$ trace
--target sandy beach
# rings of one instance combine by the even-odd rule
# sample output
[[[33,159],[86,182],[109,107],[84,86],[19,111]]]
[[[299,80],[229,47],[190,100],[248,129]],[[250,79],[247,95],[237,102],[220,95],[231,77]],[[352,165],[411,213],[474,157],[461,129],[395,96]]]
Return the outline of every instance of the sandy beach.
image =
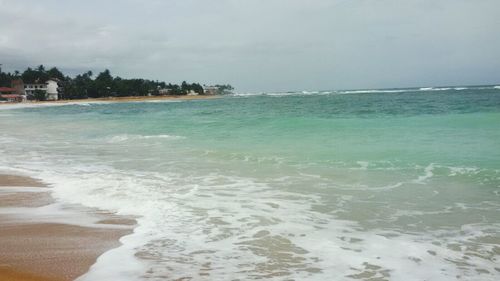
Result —
[[[209,95],[198,95],[194,96],[184,95],[166,95],[164,96],[137,96],[115,97],[96,98],[80,99],[65,100],[51,101],[39,101],[34,103],[62,103],[85,102],[131,102],[135,101],[139,102],[144,101],[150,101],[173,100],[188,100],[209,99],[218,98],[221,96]]]
[[[0,174],[0,281],[27,281],[54,281],[73,280],[85,273],[101,254],[120,245],[119,238],[131,232],[135,224],[135,220],[84,208],[77,208],[82,215],[95,217],[96,226],[89,227],[50,221],[52,220],[35,221],[29,218],[29,211],[36,212],[37,208],[54,203],[50,195],[50,188],[40,181],[24,176]],[[16,213],[15,209],[24,210]],[[4,212],[5,209],[14,211]],[[34,188],[41,190],[34,192]]]
[[[116,97],[97,98],[79,99],[64,100],[50,101],[29,101],[24,103],[8,102],[4,102],[0,103],[0,106],[25,105],[40,105],[63,104],[84,103],[117,102],[143,102],[166,101],[172,100],[171,101],[195,100],[212,99],[219,98],[222,96],[214,95],[200,95],[196,96],[180,95],[167,95],[163,96],[138,96]]]

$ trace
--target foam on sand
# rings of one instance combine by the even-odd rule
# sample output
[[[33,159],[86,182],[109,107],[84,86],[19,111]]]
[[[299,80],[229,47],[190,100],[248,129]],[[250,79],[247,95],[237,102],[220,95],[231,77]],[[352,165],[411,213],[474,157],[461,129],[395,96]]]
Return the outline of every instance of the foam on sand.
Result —
[[[492,254],[493,249],[486,245],[477,249],[475,244],[453,249],[455,244],[468,245],[468,241],[480,239],[499,229],[500,225],[487,225],[477,224],[463,227],[475,232],[440,231],[415,234],[378,229],[368,229],[357,223],[339,219],[329,214],[312,211],[312,206],[320,202],[321,197],[278,191],[266,184],[258,183],[248,178],[230,177],[218,174],[187,178],[182,175],[171,174],[167,176],[149,173],[131,175],[108,169],[104,172],[101,168],[92,172],[67,174],[70,170],[59,173],[42,173],[43,177],[54,183],[54,195],[61,200],[113,210],[123,214],[140,216],[139,225],[132,234],[121,239],[123,246],[105,253],[85,276],[78,280],[113,280],[141,275],[151,278],[170,275],[173,279],[198,276],[201,280],[254,277],[272,276],[278,272],[290,278],[314,280],[324,280],[325,276],[342,276],[356,278],[363,276],[374,276],[396,280],[423,280],[428,279],[455,280],[456,276],[471,277],[479,270],[492,273],[496,271],[493,257],[476,256],[480,253]],[[433,164],[424,168],[425,175],[418,179],[419,184],[432,177]],[[282,280],[279,274],[270,279]],[[465,262],[469,268],[458,267]]]

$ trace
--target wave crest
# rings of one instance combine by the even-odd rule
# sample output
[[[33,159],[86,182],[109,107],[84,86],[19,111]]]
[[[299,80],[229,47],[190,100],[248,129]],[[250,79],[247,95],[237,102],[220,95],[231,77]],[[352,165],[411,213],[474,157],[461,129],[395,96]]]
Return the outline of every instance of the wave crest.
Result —
[[[181,136],[163,134],[159,135],[137,135],[123,134],[119,134],[121,135],[116,135],[108,137],[107,140],[108,143],[117,143],[135,140],[146,140],[155,139],[174,140],[185,139],[185,137]]]

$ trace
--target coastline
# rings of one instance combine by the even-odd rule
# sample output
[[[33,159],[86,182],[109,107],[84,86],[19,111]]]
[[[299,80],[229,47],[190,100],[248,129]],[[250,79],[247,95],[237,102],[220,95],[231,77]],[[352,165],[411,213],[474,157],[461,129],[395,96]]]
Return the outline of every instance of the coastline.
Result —
[[[11,105],[52,105],[80,103],[90,103],[109,102],[113,103],[132,102],[148,102],[174,100],[182,101],[189,100],[195,100],[214,99],[222,97],[218,95],[200,95],[196,96],[178,95],[166,95],[164,96],[137,96],[115,97],[96,98],[80,99],[61,100],[51,101],[32,101],[20,103],[14,102],[8,102],[0,103],[0,106]]]
[[[40,104],[47,103],[71,103],[76,102],[74,103],[97,102],[131,102],[135,101],[139,102],[144,101],[150,101],[173,100],[188,100],[209,99],[218,98],[221,96],[213,95],[199,95],[195,96],[181,95],[166,95],[162,96],[136,96],[114,97],[95,98],[81,99],[66,100],[48,101],[36,101],[32,103],[42,103]]]
[[[38,208],[43,208],[55,203],[54,199],[50,195],[50,187],[43,183],[30,177],[0,173],[0,244],[2,248],[0,252],[0,280],[25,281],[60,281],[73,280],[86,273],[100,255],[121,245],[119,241],[121,237],[131,233],[136,223],[133,219],[82,207],[64,206],[77,216],[65,222],[63,216],[52,213],[41,218],[37,213]],[[92,220],[91,224],[74,224],[79,220],[78,215],[85,220]]]

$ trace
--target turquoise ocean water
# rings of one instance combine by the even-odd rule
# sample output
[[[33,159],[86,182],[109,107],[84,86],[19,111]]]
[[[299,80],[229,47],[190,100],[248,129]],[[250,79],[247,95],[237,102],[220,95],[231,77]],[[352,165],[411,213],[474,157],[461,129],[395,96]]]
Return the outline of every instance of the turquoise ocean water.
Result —
[[[54,197],[61,202],[75,203],[138,217],[139,225],[133,234],[122,238],[123,246],[104,254],[81,280],[471,280],[498,280],[500,275],[500,86],[477,87],[240,94],[215,99],[174,102],[100,103],[0,110],[0,168],[26,172],[51,184]]]

